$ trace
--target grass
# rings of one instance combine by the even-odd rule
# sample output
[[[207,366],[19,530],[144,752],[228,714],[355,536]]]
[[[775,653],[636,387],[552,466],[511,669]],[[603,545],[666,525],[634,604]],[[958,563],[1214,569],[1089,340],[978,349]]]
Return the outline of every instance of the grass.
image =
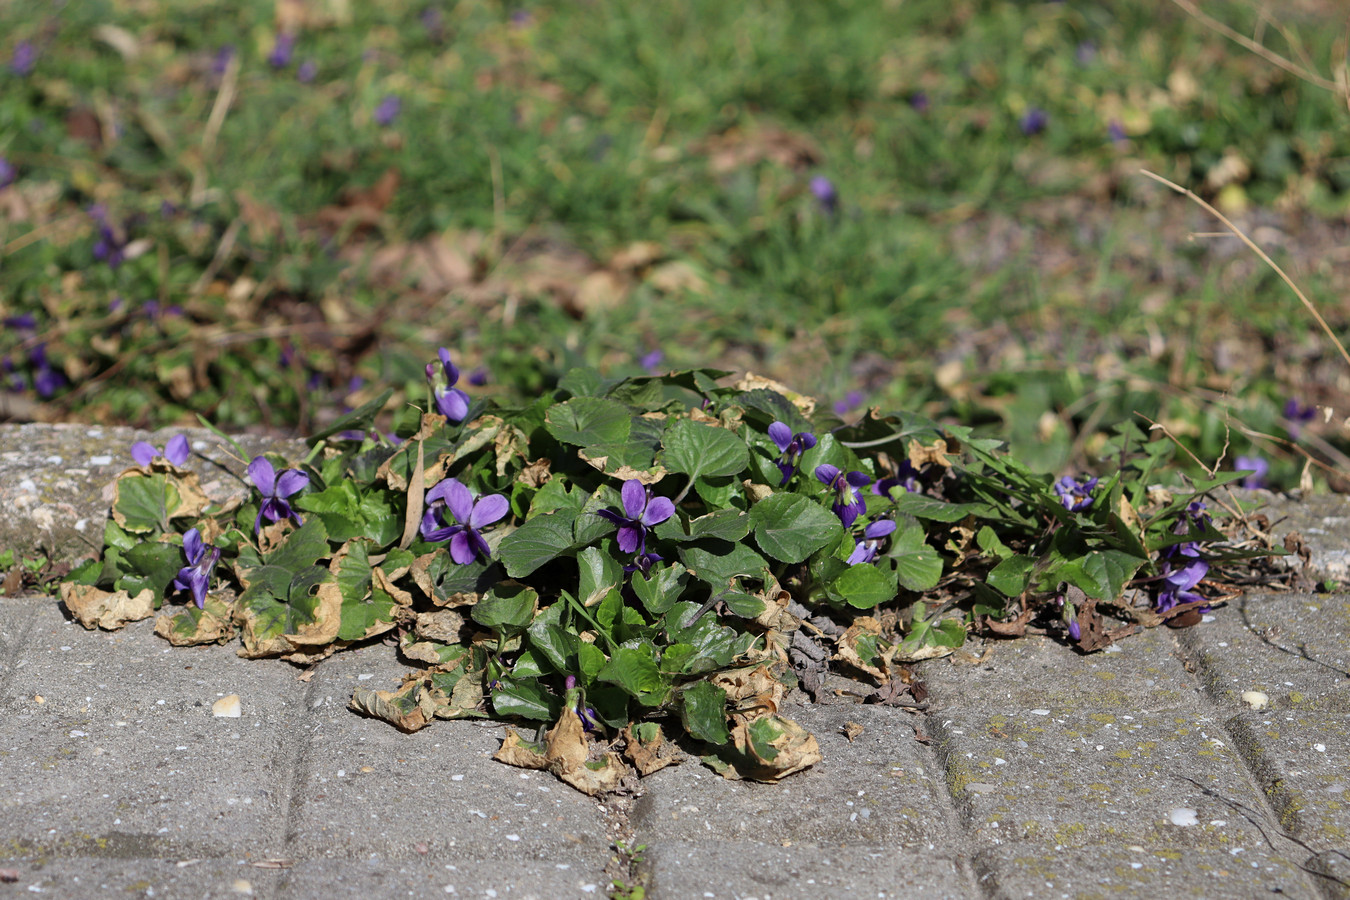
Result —
[[[504,396],[537,394],[578,362],[638,374],[648,352],[662,350],[661,368],[711,364],[773,376],[857,416],[872,403],[975,423],[1008,440],[1027,463],[1052,471],[1092,466],[1106,428],[1139,412],[1164,424],[1206,461],[1255,449],[1273,459],[1272,483],[1296,484],[1307,455],[1334,469],[1348,447],[1335,423],[1289,421],[1286,400],[1343,411],[1350,381],[1334,350],[1273,274],[1234,239],[1191,236],[1218,228],[1184,200],[1137,174],[1144,167],[1195,191],[1235,217],[1288,268],[1336,331],[1345,331],[1342,220],[1350,204],[1350,139],[1343,97],[1281,68],[1175,7],[1123,2],[679,2],[642,9],[614,0],[586,4],[186,2],[11,3],[0,9],[0,60],[25,43],[38,51],[31,73],[0,72],[0,153],[17,175],[0,197],[0,310],[8,322],[0,349],[13,390],[0,404],[10,417],[155,425],[192,422],[197,411],[224,427],[310,432],[392,383],[422,403],[422,366],[444,345]],[[1274,53],[1329,77],[1340,33],[1333,3],[1271,22],[1254,5],[1208,4],[1206,12]],[[96,257],[96,203],[129,257],[116,269]],[[282,27],[296,29],[295,55],[282,67],[268,62]],[[831,212],[809,190],[814,176],[830,178],[840,198]],[[390,95],[402,105],[387,127],[374,114]],[[1021,126],[1036,109],[1046,126],[1030,135]]]

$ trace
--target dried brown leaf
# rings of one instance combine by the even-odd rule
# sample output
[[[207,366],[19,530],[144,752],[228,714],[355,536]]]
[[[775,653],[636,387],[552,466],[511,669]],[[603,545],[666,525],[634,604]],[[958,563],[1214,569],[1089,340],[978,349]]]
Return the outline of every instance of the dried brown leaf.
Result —
[[[81,625],[90,630],[96,629],[115,630],[130,622],[146,619],[155,613],[154,593],[148,589],[143,590],[133,597],[125,589],[109,593],[94,586],[63,582],[60,586],[60,595],[63,603]]]

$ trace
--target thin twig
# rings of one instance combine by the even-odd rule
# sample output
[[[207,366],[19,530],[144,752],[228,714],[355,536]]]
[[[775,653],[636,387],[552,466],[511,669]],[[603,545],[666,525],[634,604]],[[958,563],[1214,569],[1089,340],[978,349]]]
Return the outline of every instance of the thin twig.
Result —
[[[1268,254],[1218,210],[1193,192],[1155,173],[1140,169],[1142,174],[1189,198],[1215,217],[1236,236],[1241,240],[1284,281],[1299,299],[1337,348],[1349,367],[1350,365],[1350,354],[1314,305],[1286,272],[1272,260]],[[1181,3],[1185,0],[1173,0],[1173,2]]]
[[[1204,13],[1190,0],[1172,0],[1176,5],[1211,29],[1226,37],[1273,64],[1318,87],[1335,92],[1339,92],[1339,86],[1333,81],[1324,78],[1295,63]]]

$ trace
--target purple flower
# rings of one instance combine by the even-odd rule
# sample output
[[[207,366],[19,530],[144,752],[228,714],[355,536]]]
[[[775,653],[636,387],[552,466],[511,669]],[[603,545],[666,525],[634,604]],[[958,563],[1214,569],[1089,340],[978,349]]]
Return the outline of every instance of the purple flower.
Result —
[[[1068,632],[1071,639],[1076,642],[1081,640],[1081,629],[1076,617],[1069,619],[1068,626]]]
[[[1095,477],[1081,482],[1075,480],[1068,476],[1064,476],[1054,484],[1054,489],[1065,509],[1071,512],[1078,512],[1086,510],[1092,506],[1093,500],[1090,493],[1097,485],[1099,480]]]
[[[835,501],[832,505],[832,509],[847,529],[866,508],[865,499],[855,490],[871,483],[870,477],[863,472],[857,471],[846,473],[831,464],[822,464],[815,469],[815,477],[835,493]]]
[[[909,101],[912,108],[921,113],[926,112],[930,107],[930,100],[925,91],[917,91],[910,96]]]
[[[1265,479],[1269,470],[1269,462],[1261,456],[1237,456],[1234,467],[1236,471],[1247,471],[1251,472],[1242,479],[1241,486],[1250,489],[1258,489],[1265,486]]]
[[[512,25],[518,28],[524,28],[529,26],[533,21],[533,16],[527,9],[516,9],[511,15],[511,21]]]
[[[225,44],[217,52],[213,60],[211,70],[213,75],[221,76],[226,72],[235,52],[234,44]]]
[[[296,39],[295,33],[289,32],[281,32],[277,36],[272,52],[268,56],[267,61],[273,68],[280,69],[289,66],[292,60]]]
[[[674,502],[664,497],[653,497],[650,490],[635,478],[624,482],[621,492],[623,512],[607,509],[598,511],[599,515],[619,525],[617,539],[620,550],[625,553],[639,552],[646,555],[646,535],[650,528],[670,518],[675,512]]]
[[[568,674],[565,678],[566,702],[573,708],[583,725],[583,729],[588,733],[598,732],[602,727],[595,709],[584,704],[581,691],[578,687],[578,680],[574,675]]]
[[[843,400],[836,402],[833,407],[834,412],[838,415],[842,417],[851,410],[857,408],[864,400],[864,396],[860,391],[854,390],[850,390],[846,394]]]
[[[882,478],[872,485],[871,493],[890,499],[892,490],[898,486],[908,493],[918,493],[922,491],[922,484],[919,479],[919,471],[906,459],[899,463],[896,474]]]
[[[489,372],[486,367],[480,366],[472,371],[467,378],[468,383],[474,386],[480,387],[486,385],[489,380]]]
[[[1301,433],[1301,426],[1310,423],[1315,419],[1317,412],[1315,405],[1302,406],[1296,398],[1289,398],[1284,407],[1283,414],[1286,421],[1286,429],[1292,439],[1297,440]]]
[[[888,536],[896,530],[896,522],[889,519],[881,519],[868,524],[864,530],[863,539],[859,540],[847,561],[849,565],[873,562],[877,555],[882,539]]]
[[[1163,551],[1162,588],[1157,595],[1156,606],[1158,612],[1165,612],[1182,603],[1204,600],[1204,596],[1192,590],[1208,574],[1209,564],[1200,557],[1197,542],[1186,542],[1169,547]]]
[[[16,168],[2,156],[0,156],[0,188],[6,187],[13,183],[17,175]]]
[[[38,54],[35,46],[28,40],[18,42],[14,48],[10,63],[10,69],[16,76],[24,77],[30,74],[35,66]]]
[[[202,610],[209,587],[212,574],[221,554],[220,548],[206,546],[197,528],[192,528],[183,535],[183,549],[188,565],[180,569],[173,583],[176,590],[189,590],[197,607]]]
[[[433,392],[435,404],[439,412],[452,422],[459,423],[468,415],[469,397],[465,392],[454,387],[459,378],[459,371],[451,360],[449,352],[446,348],[440,348],[438,352],[445,384],[439,384],[434,362],[426,365],[426,378]]]
[[[442,481],[428,491],[425,499],[427,507],[421,526],[421,533],[424,539],[435,542],[450,540],[450,555],[456,563],[464,565],[474,562],[476,557],[490,558],[490,548],[480,533],[481,529],[502,519],[509,510],[510,503],[503,495],[493,494],[475,500],[473,493],[455,478]],[[444,514],[447,510],[455,524],[444,525]]]
[[[125,259],[125,241],[108,221],[106,209],[100,204],[96,204],[89,209],[89,214],[95,222],[99,235],[92,252],[95,259],[107,262],[110,268],[117,269]]]
[[[185,436],[181,433],[170,438],[162,452],[152,445],[143,441],[136,442],[131,449],[131,454],[138,465],[148,468],[156,457],[162,457],[175,467],[181,466],[187,461],[190,451],[188,442]]]
[[[382,127],[389,127],[398,116],[401,109],[401,98],[393,94],[384,96],[373,113],[373,120]]]
[[[1038,107],[1032,107],[1019,119],[1019,128],[1025,136],[1033,136],[1041,133],[1048,126],[1049,118],[1045,110]]]
[[[811,179],[809,187],[812,194],[815,198],[823,212],[832,215],[836,212],[838,203],[838,196],[836,188],[829,178],[822,175],[817,175]]]
[[[277,475],[271,463],[263,455],[254,458],[247,468],[248,475],[262,496],[263,501],[255,521],[255,534],[259,531],[264,517],[270,522],[277,522],[284,518],[293,518],[297,525],[303,525],[301,517],[293,511],[287,499],[309,484],[309,476],[297,469],[288,469]]]
[[[68,383],[65,375],[51,366],[46,356],[45,343],[39,343],[30,351],[29,361],[34,370],[33,383],[35,389],[41,398],[45,399],[49,398],[60,388]]]
[[[640,366],[649,374],[656,374],[664,359],[664,353],[661,349],[657,348],[642,356],[638,361]]]
[[[780,455],[776,463],[783,476],[780,484],[786,484],[796,469],[804,452],[816,446],[817,441],[814,435],[808,432],[793,434],[789,426],[784,423],[776,421],[768,427],[768,435],[780,451]]]
[[[317,74],[318,68],[316,61],[310,59],[301,64],[297,72],[297,79],[302,83],[309,83],[313,81]]]
[[[4,319],[4,326],[11,329],[32,331],[37,328],[36,318],[33,313],[24,313],[19,315],[8,317]]]

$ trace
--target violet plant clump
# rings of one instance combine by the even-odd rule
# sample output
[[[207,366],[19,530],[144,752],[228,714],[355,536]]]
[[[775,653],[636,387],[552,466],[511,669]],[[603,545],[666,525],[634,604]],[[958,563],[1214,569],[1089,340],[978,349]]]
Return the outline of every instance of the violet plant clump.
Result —
[[[242,655],[308,662],[386,636],[418,673],[390,691],[357,688],[351,707],[410,731],[437,719],[490,716],[546,728],[543,744],[510,734],[499,759],[549,770],[589,794],[616,789],[638,759],[627,751],[592,752],[577,741],[652,751],[667,739],[689,742],[701,757],[749,777],[776,780],[821,758],[816,740],[773,707],[746,703],[776,681],[812,688],[819,660],[880,684],[896,684],[908,662],[953,652],[973,633],[996,633],[1045,613],[1086,653],[1110,643],[1105,617],[1176,622],[1179,612],[1222,602],[1216,580],[1228,556],[1201,493],[1242,476],[1230,472],[1174,496],[1149,492],[1163,448],[1136,430],[1120,429],[1110,476],[1055,481],[1008,456],[997,441],[911,413],[877,411],[846,425],[784,387],[701,369],[615,379],[576,369],[534,402],[513,408],[465,393],[447,349],[427,369],[431,410],[386,410],[392,389],[341,415],[310,439],[306,461],[283,469],[259,455],[246,466],[254,497],[242,503],[207,498],[184,462],[188,443],[177,435],[162,450],[138,441],[132,467],[117,480],[104,557],[76,568],[62,593],[77,619],[96,628],[108,594],[150,591],[164,606],[157,632],[182,645],[227,640],[237,625]],[[549,759],[604,760],[559,768]]]

